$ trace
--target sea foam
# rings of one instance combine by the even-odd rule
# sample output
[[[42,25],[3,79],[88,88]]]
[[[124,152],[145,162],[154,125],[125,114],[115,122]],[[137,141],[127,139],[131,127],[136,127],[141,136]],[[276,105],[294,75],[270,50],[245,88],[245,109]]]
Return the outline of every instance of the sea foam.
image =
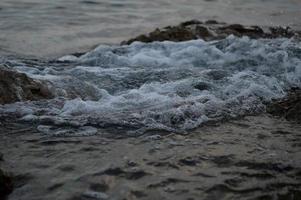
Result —
[[[51,129],[46,125],[72,127],[89,127],[89,131],[82,132],[94,133],[93,127],[126,134],[142,134],[148,131],[161,130],[184,133],[208,121],[226,119],[264,111],[266,103],[275,98],[283,97],[290,87],[301,87],[301,43],[292,39],[260,39],[256,40],[245,37],[241,38],[231,36],[223,40],[208,42],[201,40],[196,40],[185,42],[162,42],[144,43],[136,42],[130,45],[120,46],[106,46],[102,45],[78,58],[67,59],[68,63],[63,67],[49,65],[41,68],[18,63],[14,68],[29,75],[30,77],[47,81],[58,98],[41,102],[24,102],[1,106],[0,113],[14,113],[23,120],[39,122],[44,132]],[[69,56],[59,60],[65,61]],[[48,133],[53,133],[53,129]]]

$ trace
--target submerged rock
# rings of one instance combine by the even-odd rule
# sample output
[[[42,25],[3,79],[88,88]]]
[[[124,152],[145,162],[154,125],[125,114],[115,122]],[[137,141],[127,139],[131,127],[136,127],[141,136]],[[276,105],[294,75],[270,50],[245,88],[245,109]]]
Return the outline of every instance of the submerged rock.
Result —
[[[13,183],[11,178],[5,173],[0,169],[0,199],[4,199],[5,197],[6,196],[12,192],[13,187]]]
[[[282,99],[277,101],[272,102],[271,104],[267,106],[267,111],[272,114],[278,116],[284,117],[288,120],[292,120],[294,121],[301,122],[301,89],[292,89],[285,98]]]
[[[45,99],[51,98],[53,97],[51,92],[50,92],[48,88],[41,83],[34,80],[30,78],[25,74],[0,66],[0,104],[6,104],[15,102],[20,101],[33,100],[37,100],[47,98]]]
[[[287,37],[289,38],[295,36],[300,37],[301,33],[294,31],[288,27],[268,27],[250,26],[246,26],[238,24],[229,24],[218,22],[214,20],[203,22],[196,20],[192,20],[190,21],[184,22],[179,25],[175,26],[169,26],[161,29],[157,29],[153,31],[148,34],[143,34],[131,39],[127,41],[123,41],[122,44],[130,44],[136,41],[144,42],[146,43],[156,41],[173,41],[177,42],[180,41],[184,41],[196,39],[203,39],[206,41],[216,40],[219,39],[223,39],[232,34],[239,37],[246,36],[253,38],[268,38]]]

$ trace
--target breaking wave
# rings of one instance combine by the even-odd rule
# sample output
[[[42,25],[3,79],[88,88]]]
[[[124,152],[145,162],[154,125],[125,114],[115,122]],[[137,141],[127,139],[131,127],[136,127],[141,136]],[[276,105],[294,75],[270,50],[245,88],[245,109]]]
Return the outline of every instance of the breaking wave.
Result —
[[[301,87],[301,43],[292,39],[262,39],[256,40],[245,37],[241,38],[231,36],[223,40],[210,42],[196,40],[185,42],[162,42],[144,43],[136,42],[130,45],[120,46],[100,46],[94,50],[80,57],[66,56],[59,59],[59,63],[39,66],[15,62],[13,68],[26,74],[35,79],[46,81],[51,89],[56,94],[56,99],[32,102],[21,102],[8,105],[0,106],[0,114],[15,114],[20,120],[37,122],[39,130],[48,134],[63,135],[74,135],[78,134],[87,135],[96,134],[99,129],[127,134],[142,134],[148,131],[157,130],[162,130],[182,133],[197,127],[206,122],[232,118],[264,111],[266,103],[275,98],[283,97],[290,87]]]

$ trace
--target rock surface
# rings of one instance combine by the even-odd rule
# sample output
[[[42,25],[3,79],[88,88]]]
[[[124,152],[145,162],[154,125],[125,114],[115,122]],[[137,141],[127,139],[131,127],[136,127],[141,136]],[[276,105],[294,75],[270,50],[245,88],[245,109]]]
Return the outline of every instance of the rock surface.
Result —
[[[297,121],[297,122],[301,122],[301,89],[292,89],[285,98],[282,99],[277,101],[272,102],[271,104],[267,106],[267,111],[272,114],[278,116],[284,117],[288,120]]]
[[[6,104],[15,102],[19,101],[32,100],[37,100],[47,98],[52,98],[52,94],[48,89],[48,88],[39,82],[36,81],[30,78],[25,74],[14,71],[3,66],[0,66],[0,104]]]
[[[0,199],[4,199],[5,197],[6,196],[11,193],[13,188],[12,179],[0,169]]]
[[[228,36],[232,34],[239,37],[245,36],[249,36],[251,38],[266,38],[287,37],[291,37],[295,36],[300,37],[301,33],[294,31],[288,27],[269,27],[249,26],[245,26],[238,24],[229,24],[218,22],[214,20],[203,22],[196,20],[192,20],[190,21],[184,22],[179,25],[175,26],[168,26],[164,28],[155,30],[147,34],[140,35],[127,41],[123,41],[122,44],[130,44],[136,41],[144,42],[147,43],[155,41],[165,41],[165,40],[178,42],[179,41],[184,41],[196,39],[203,39],[206,41],[208,41],[226,38]]]

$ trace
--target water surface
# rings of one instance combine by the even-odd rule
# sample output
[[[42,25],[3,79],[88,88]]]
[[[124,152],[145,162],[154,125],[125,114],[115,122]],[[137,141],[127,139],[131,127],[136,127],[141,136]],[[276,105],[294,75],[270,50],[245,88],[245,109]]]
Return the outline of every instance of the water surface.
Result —
[[[89,50],[96,45],[106,43],[115,44],[141,33],[144,33],[158,27],[176,24],[185,20],[196,19],[204,20],[209,19],[214,19],[231,23],[238,23],[258,25],[289,26],[300,29],[301,25],[300,19],[301,17],[301,1],[297,0],[275,0],[271,1],[261,0],[253,0],[249,1],[241,0],[157,0],[150,1],[144,0],[54,0],[50,1],[44,0],[1,0],[0,5],[0,55],[14,54],[35,57],[51,58],[74,52]]]

